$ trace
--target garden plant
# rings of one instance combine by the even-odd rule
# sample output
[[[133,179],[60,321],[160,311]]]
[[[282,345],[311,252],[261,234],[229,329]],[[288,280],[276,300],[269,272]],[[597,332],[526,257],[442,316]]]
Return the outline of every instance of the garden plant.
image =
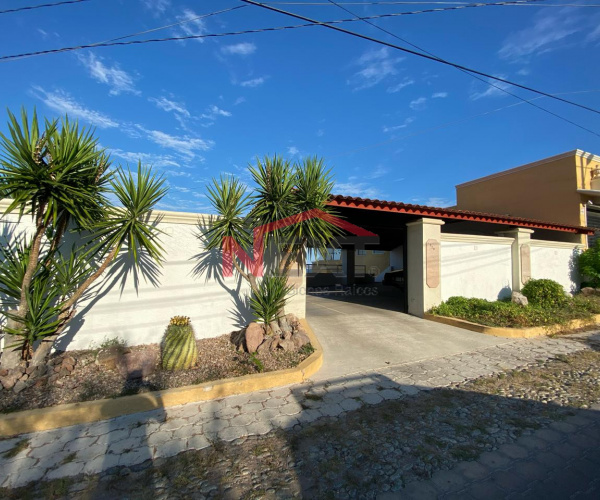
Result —
[[[20,365],[39,366],[44,363],[53,345],[76,315],[78,306],[95,283],[126,253],[137,268],[145,261],[161,264],[163,250],[158,240],[159,232],[155,223],[149,222],[148,215],[167,192],[164,180],[139,164],[136,172],[125,171],[119,167],[112,167],[108,155],[100,148],[92,130],[83,128],[68,119],[39,121],[35,111],[30,120],[24,109],[19,119],[9,112],[8,135],[0,134],[0,194],[10,202],[4,214],[17,213],[19,221],[30,217],[34,225],[32,233],[9,234],[0,254],[0,277],[1,313],[8,321],[4,328],[6,348],[0,361],[0,369],[12,369]]]

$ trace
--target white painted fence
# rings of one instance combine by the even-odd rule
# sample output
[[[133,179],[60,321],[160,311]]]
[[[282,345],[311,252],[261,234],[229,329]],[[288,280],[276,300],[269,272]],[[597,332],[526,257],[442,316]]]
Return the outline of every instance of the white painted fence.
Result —
[[[512,278],[511,247],[513,238],[449,234],[441,234],[441,300],[445,301],[451,296],[462,296],[472,298],[481,298],[493,301],[511,294]]]
[[[234,278],[222,278],[221,256],[217,253],[209,254],[204,251],[200,240],[197,236],[199,232],[198,224],[206,220],[204,215],[174,212],[157,212],[162,218],[158,226],[165,234],[161,236],[161,242],[165,250],[165,261],[162,268],[158,268],[155,283],[130,273],[123,282],[122,268],[113,269],[97,281],[103,285],[93,290],[88,299],[80,304],[77,315],[59,343],[58,348],[70,350],[88,348],[91,343],[99,344],[106,338],[118,337],[127,341],[129,345],[136,345],[160,342],[170,318],[176,315],[190,316],[198,339],[214,337],[229,333],[248,323],[252,319],[247,303],[249,288],[245,281]],[[5,235],[9,232],[31,231],[32,224],[24,221],[16,225],[16,216],[9,215],[0,219],[0,227]],[[298,294],[289,301],[286,310],[304,318],[305,296]],[[300,275],[300,288],[306,279]]]
[[[531,276],[536,279],[543,278],[551,279],[556,281],[562,285],[566,291],[571,293],[579,290],[580,280],[576,263],[576,257],[581,250],[580,245],[568,243],[535,240],[531,240],[530,246],[531,260]]]

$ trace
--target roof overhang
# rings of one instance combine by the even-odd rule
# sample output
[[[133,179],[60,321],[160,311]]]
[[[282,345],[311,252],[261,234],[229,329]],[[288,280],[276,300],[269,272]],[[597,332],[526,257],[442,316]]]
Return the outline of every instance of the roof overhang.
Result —
[[[400,202],[367,199],[337,195],[333,195],[328,203],[329,206],[359,209],[392,213],[406,214],[448,220],[456,220],[497,224],[536,229],[543,229],[577,234],[594,235],[594,230],[586,227],[565,225],[531,219],[494,214],[468,211],[446,208],[407,204]]]

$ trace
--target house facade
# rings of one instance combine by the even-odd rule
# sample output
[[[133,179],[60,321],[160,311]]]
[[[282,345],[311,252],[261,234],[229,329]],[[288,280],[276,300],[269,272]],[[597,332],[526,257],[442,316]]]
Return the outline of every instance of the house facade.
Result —
[[[456,185],[457,209],[487,212],[542,220],[562,224],[600,228],[600,156],[580,150],[575,150],[567,152]],[[595,240],[595,236],[578,235],[570,237],[571,241],[579,243],[586,247]]]

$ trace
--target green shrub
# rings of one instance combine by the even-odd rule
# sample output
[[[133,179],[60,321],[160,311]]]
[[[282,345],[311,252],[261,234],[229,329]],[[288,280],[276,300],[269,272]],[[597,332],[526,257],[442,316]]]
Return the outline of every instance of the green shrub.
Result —
[[[559,283],[549,279],[530,279],[525,285],[522,290],[522,292],[527,298],[530,304],[549,309],[566,305],[567,299],[564,289]]]
[[[195,334],[188,317],[181,316],[177,316],[172,318],[165,334],[162,351],[162,366],[164,370],[176,370],[189,369],[196,363],[198,355]]]
[[[287,296],[293,287],[287,284],[287,277],[283,276],[265,276],[256,290],[252,295],[250,299],[250,305],[255,318],[267,325],[271,322],[277,319],[283,310],[287,301]]]
[[[580,275],[586,285],[596,288],[600,287],[600,239],[597,239],[593,247],[589,248],[580,254],[578,258],[578,263]]]

